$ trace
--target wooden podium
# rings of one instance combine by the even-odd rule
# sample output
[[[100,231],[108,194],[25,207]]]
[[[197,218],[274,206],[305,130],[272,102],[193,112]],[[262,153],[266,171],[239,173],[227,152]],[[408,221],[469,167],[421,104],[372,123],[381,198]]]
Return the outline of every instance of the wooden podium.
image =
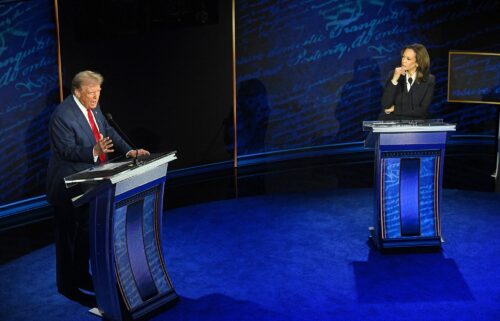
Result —
[[[377,247],[383,248],[431,246],[441,246],[442,240],[441,235],[440,210],[442,183],[442,177],[447,131],[455,131],[455,125],[445,123],[441,120],[412,120],[408,121],[363,121],[363,129],[370,132],[365,143],[366,147],[374,148],[375,152],[374,188],[375,194],[374,226],[370,228],[370,237]]]
[[[162,308],[174,302],[178,297],[168,276],[164,260],[161,240],[163,197],[165,181],[169,162],[177,158],[174,151],[121,162],[112,162],[97,166],[65,178],[67,188],[79,183],[85,192],[72,200],[76,207],[88,203],[90,208],[89,232],[91,268],[99,314],[106,320],[136,319]]]

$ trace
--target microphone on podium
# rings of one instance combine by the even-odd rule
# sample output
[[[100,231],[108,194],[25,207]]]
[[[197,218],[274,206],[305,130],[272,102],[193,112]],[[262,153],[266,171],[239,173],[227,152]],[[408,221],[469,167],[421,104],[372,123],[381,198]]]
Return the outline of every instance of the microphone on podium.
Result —
[[[111,113],[105,113],[106,118],[111,122],[113,126],[119,133],[124,139],[132,148],[132,149],[136,151],[134,159],[134,164],[137,165],[141,165],[142,162],[139,162],[138,157],[138,149],[134,143],[130,139],[116,122],[113,118]]]

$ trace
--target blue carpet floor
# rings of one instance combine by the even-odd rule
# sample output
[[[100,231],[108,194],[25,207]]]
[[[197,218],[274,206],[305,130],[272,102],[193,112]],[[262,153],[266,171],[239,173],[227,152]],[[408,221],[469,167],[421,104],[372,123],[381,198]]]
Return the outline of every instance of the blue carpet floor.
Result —
[[[442,209],[442,228],[445,241],[442,251],[401,251],[381,254],[367,243],[368,229],[372,219],[373,194],[371,189],[337,189],[303,193],[288,193],[248,197],[177,208],[165,213],[163,238],[167,268],[180,299],[177,305],[157,316],[152,320],[432,320],[500,320],[500,194],[452,190],[444,190]],[[56,292],[54,246],[50,245],[0,266],[0,320],[99,320],[87,312],[87,308],[68,300]]]

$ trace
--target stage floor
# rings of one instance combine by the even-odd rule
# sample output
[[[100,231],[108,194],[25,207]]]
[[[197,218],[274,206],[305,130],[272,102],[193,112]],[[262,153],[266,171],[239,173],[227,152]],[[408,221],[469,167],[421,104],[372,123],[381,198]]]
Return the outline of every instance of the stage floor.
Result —
[[[372,223],[373,190],[368,187],[328,187],[318,182],[315,186],[306,186],[304,182],[278,187],[268,179],[265,192],[174,208],[165,211],[163,238],[167,268],[180,299],[177,305],[152,319],[155,320],[500,320],[500,274],[500,243],[495,235],[500,229],[500,195],[495,193],[450,189],[444,189],[442,207],[442,230],[445,241],[441,251],[402,251],[384,254],[372,248],[367,240],[369,227]],[[53,244],[42,239],[38,248],[3,260],[0,270],[1,320],[97,320],[84,307],[58,294],[55,285],[55,252]],[[10,247],[23,246],[21,239],[18,244],[11,243]],[[326,175],[316,180],[326,180]]]

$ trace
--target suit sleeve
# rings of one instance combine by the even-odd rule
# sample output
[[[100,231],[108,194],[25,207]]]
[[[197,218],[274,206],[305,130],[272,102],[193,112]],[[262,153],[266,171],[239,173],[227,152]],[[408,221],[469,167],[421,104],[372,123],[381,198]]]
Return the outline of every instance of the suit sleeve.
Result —
[[[83,142],[82,138],[76,132],[77,125],[74,121],[65,119],[61,114],[54,115],[51,121],[49,132],[51,141],[53,145],[54,152],[58,154],[59,158],[66,161],[75,162],[80,162],[92,164],[94,163],[93,154],[92,152],[93,146],[86,146]]]
[[[386,83],[382,97],[381,101],[382,109],[386,109],[396,104],[396,99],[397,91],[400,90],[399,86],[399,82],[398,80],[398,85],[394,85],[391,80],[394,73],[390,73],[390,76]]]
[[[433,96],[435,85],[435,77],[432,75],[430,75],[428,81],[428,87],[427,85],[426,91],[419,105],[419,109],[423,111],[426,115],[429,106],[430,106]]]

